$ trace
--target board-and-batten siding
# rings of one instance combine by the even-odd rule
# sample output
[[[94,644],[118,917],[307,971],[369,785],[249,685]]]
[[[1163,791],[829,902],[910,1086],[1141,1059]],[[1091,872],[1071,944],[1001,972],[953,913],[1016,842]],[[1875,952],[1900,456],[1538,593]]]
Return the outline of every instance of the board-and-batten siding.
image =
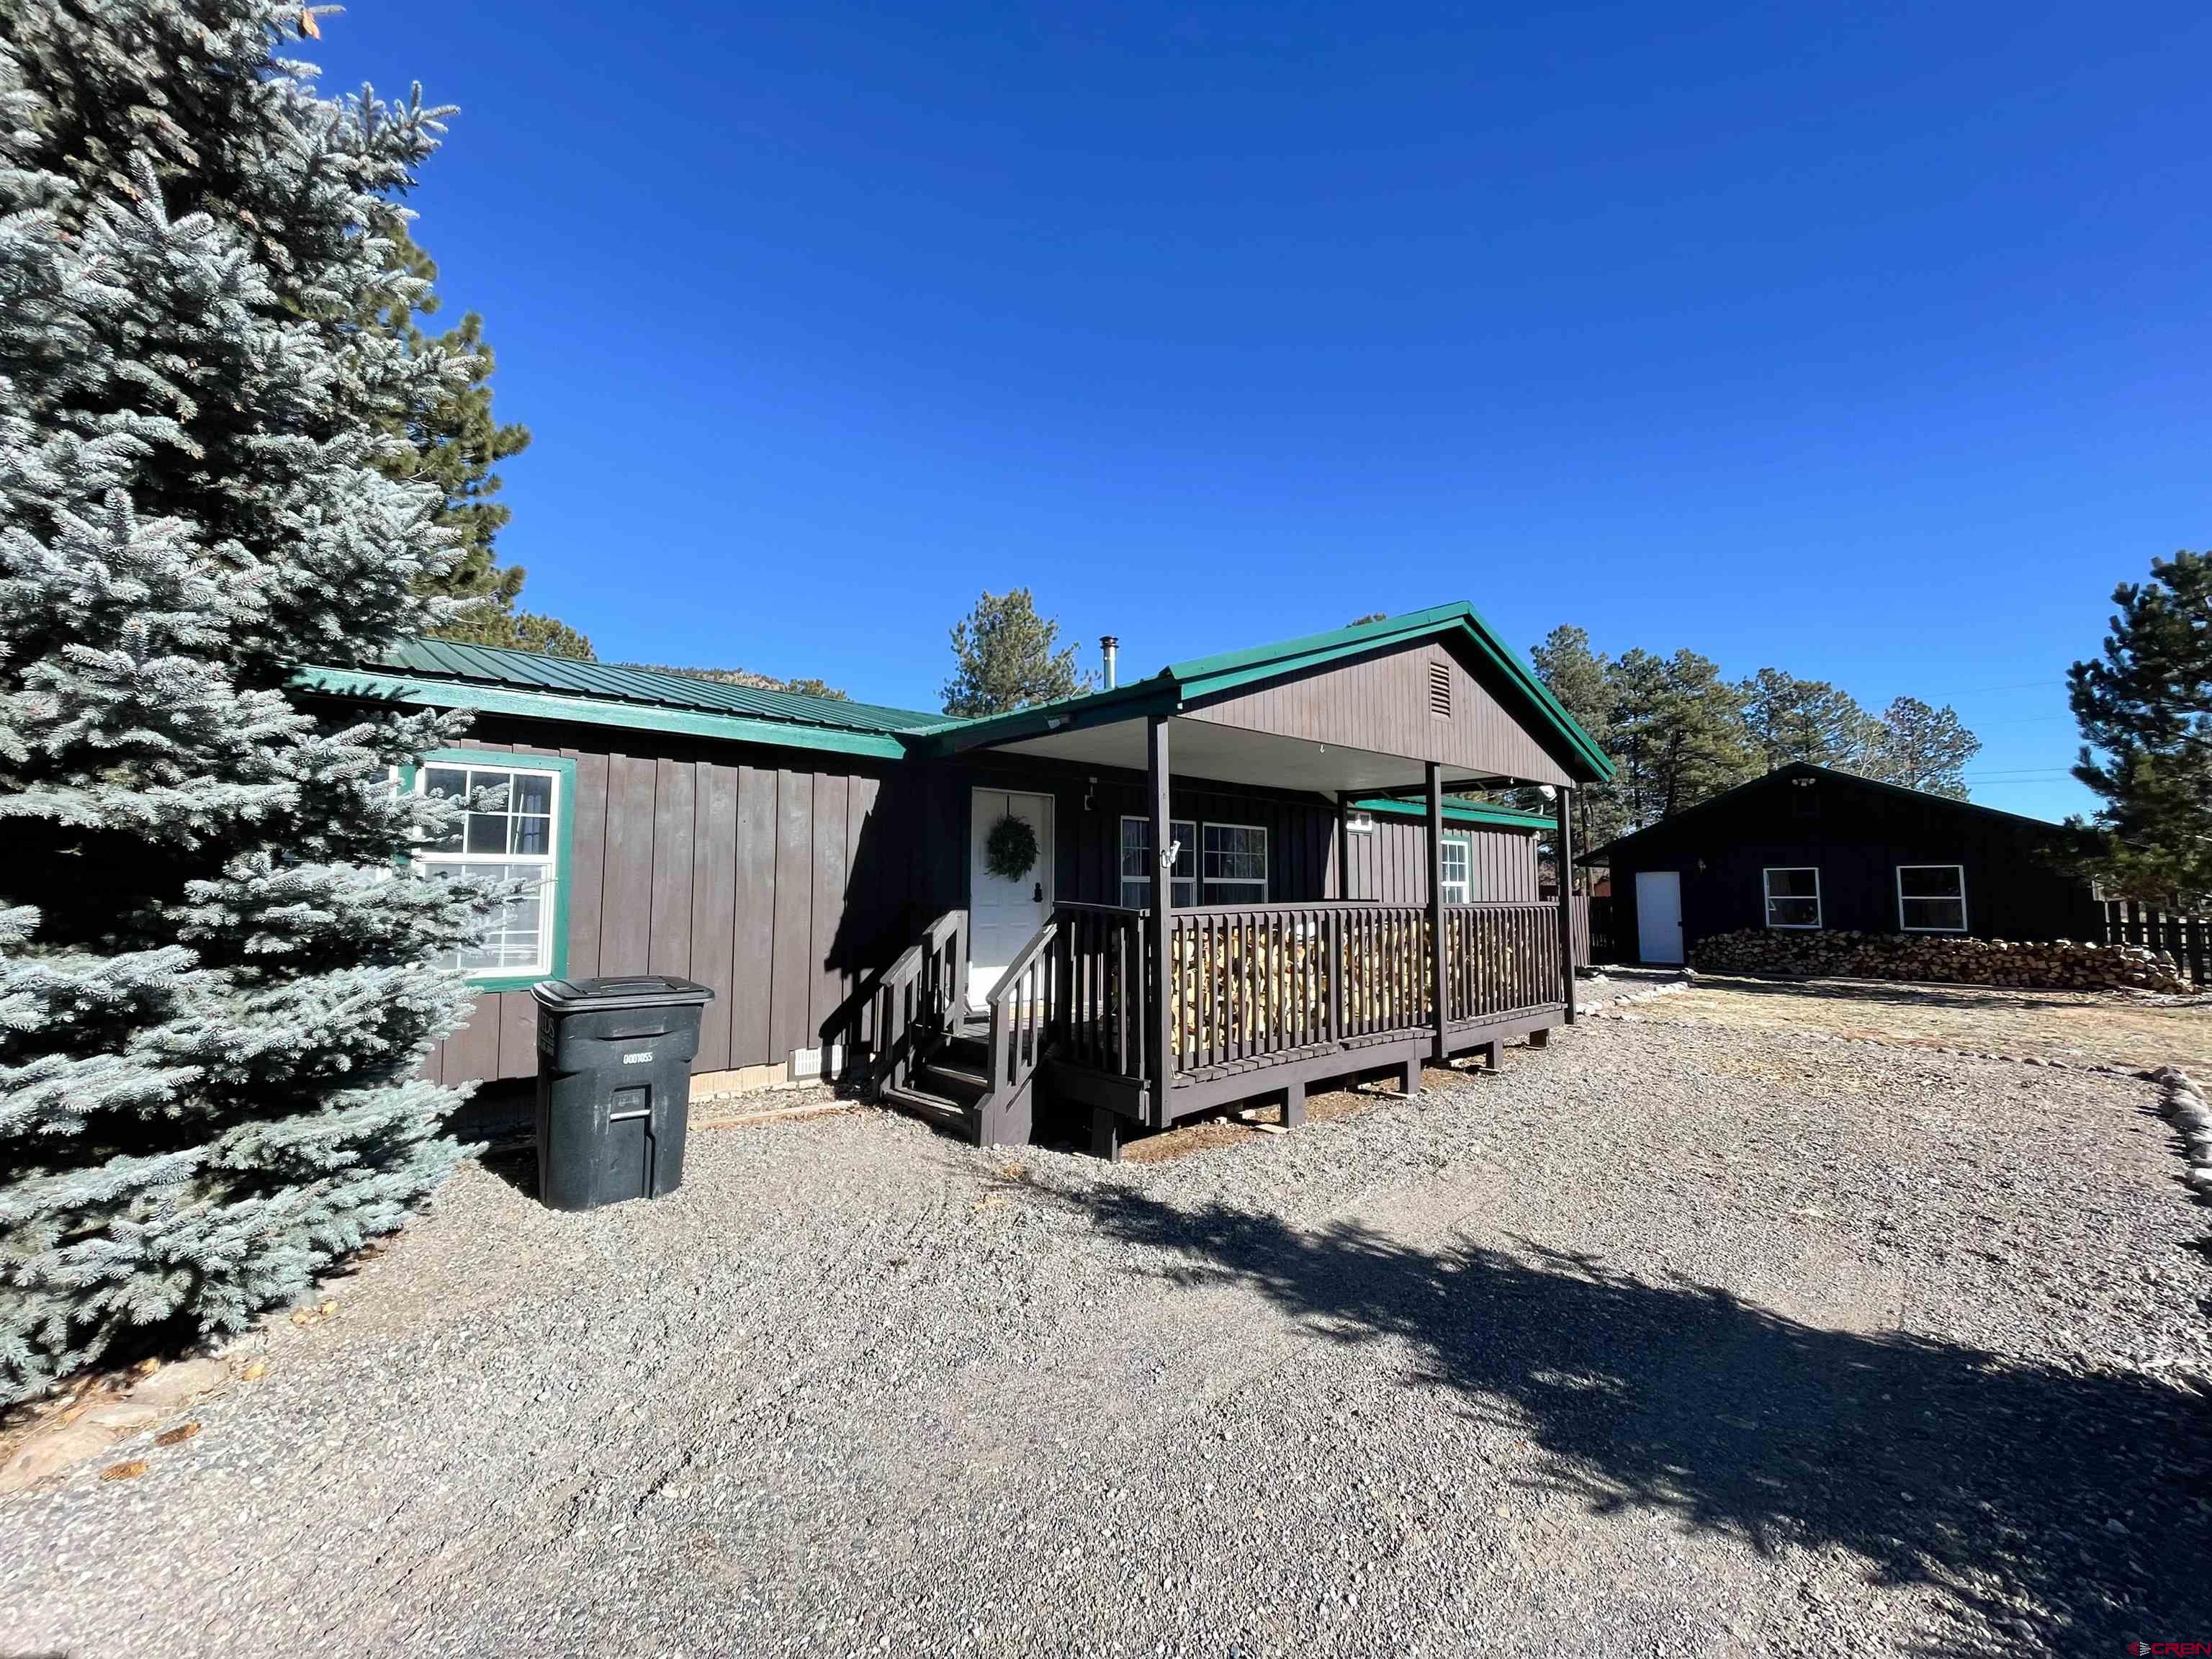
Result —
[[[874,820],[884,781],[871,773],[771,763],[787,757],[763,750],[760,763],[738,760],[729,746],[669,744],[649,752],[610,752],[505,736],[482,723],[467,746],[497,752],[564,756],[576,763],[565,973],[572,978],[654,972],[695,979],[717,993],[704,1015],[696,1071],[716,1071],[780,1061],[818,1042],[817,1033],[906,919],[917,873],[903,838],[879,833]],[[536,1072],[536,1004],[527,990],[483,995],[469,1023],[434,1049],[425,1071],[445,1082],[526,1077]]]
[[[697,1073],[777,1064],[811,1048],[868,973],[896,955],[927,919],[966,902],[972,790],[978,787],[1050,793],[1055,801],[1056,894],[1082,902],[1118,902],[1121,817],[1144,812],[1143,781],[1133,774],[1022,763],[902,766],[811,758],[795,751],[623,734],[623,750],[611,752],[602,732],[482,718],[467,746],[495,752],[567,757],[575,763],[565,975],[573,979],[653,972],[694,979],[716,992],[703,1016]],[[1348,895],[1340,881],[1337,811],[1319,797],[1189,781],[1173,786],[1176,817],[1263,825],[1269,831],[1269,902],[1306,902],[1347,896],[1415,903],[1426,898],[1426,851],[1420,823],[1384,818],[1373,835],[1349,836],[1354,873]],[[425,1070],[447,1083],[531,1077],[536,1072],[536,1004],[527,990],[483,995],[470,1022],[433,1051]],[[1476,897],[1535,897],[1533,837],[1468,828]]]
[[[1433,642],[1416,649],[1397,649],[1249,692],[1235,693],[1182,711],[1184,717],[1305,740],[1413,758],[1435,757],[1456,769],[1562,786],[1575,782],[1528,727],[1504,707],[1484,679],[1497,678],[1491,669],[1480,678],[1450,650]],[[1431,701],[1432,667],[1449,687],[1450,714],[1439,716]]]
[[[1429,896],[1429,860],[1425,822],[1376,814],[1373,830],[1347,834],[1347,899],[1390,904],[1423,904]],[[1540,897],[1535,835],[1530,832],[1470,825],[1447,825],[1446,836],[1464,839],[1470,848],[1470,900],[1476,902],[1536,902]]]

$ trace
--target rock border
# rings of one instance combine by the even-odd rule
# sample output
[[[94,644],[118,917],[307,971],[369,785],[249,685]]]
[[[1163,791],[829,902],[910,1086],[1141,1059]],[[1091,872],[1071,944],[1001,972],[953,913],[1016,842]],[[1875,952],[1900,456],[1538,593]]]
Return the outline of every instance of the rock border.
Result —
[[[1652,985],[1642,986],[1612,997],[1577,1002],[1577,1018],[1585,1014],[1595,1018],[1626,1018],[1630,1017],[1610,1012],[1628,1005],[1688,990],[1694,981],[1694,974],[1686,969],[1679,979]]]
[[[2167,1064],[2143,1075],[2160,1085],[2161,1091],[2160,1115],[2173,1125],[2190,1166],[2185,1180],[2202,1202],[2212,1199],[2212,1110],[2200,1085],[2181,1067]]]

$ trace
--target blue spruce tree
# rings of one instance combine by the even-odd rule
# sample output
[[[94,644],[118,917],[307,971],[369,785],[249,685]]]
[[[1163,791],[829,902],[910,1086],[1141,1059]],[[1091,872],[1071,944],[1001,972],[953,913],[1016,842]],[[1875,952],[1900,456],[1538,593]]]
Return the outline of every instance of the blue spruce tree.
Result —
[[[378,234],[441,130],[422,100],[324,100],[289,52],[317,13],[250,0],[0,0],[0,1401],[26,1397],[122,1344],[240,1329],[258,1310],[297,1296],[331,1260],[402,1223],[459,1154],[441,1126],[458,1096],[413,1076],[421,1055],[465,1015],[469,999],[446,953],[473,928],[483,894],[413,874],[405,851],[450,809],[397,793],[393,769],[454,734],[441,718],[390,710],[334,730],[293,703],[286,683],[295,664],[357,662],[394,636],[428,626],[417,591],[453,557],[434,488],[393,480],[376,465],[394,431],[466,380],[466,366],[356,325],[383,300],[414,297],[389,237]]]

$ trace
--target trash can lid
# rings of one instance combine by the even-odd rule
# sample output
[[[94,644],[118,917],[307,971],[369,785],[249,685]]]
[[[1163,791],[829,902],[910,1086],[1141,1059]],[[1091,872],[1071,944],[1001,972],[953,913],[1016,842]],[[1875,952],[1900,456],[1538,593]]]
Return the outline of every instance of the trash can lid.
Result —
[[[715,995],[712,988],[682,978],[651,975],[593,978],[582,981],[547,981],[532,987],[532,994],[542,1006],[561,1012],[584,1012],[607,1010],[705,1004]]]

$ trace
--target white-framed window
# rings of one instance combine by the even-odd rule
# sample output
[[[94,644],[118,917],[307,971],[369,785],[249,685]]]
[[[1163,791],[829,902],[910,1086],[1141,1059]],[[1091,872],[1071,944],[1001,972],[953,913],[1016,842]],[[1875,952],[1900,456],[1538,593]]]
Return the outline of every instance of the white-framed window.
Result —
[[[1819,929],[1822,924],[1819,870],[1814,866],[1768,867],[1763,871],[1766,926],[1771,928],[1796,929]]]
[[[1446,903],[1461,904],[1470,902],[1470,845],[1464,838],[1447,836],[1439,843],[1443,892]]]
[[[504,793],[465,812],[444,840],[416,848],[415,862],[433,877],[473,878],[499,884],[503,891],[480,936],[455,952],[451,963],[482,985],[521,985],[558,975],[562,959],[561,860],[573,771],[566,762],[532,766],[472,755],[465,758],[434,755],[415,770],[416,791],[433,797],[475,800],[485,791]]]
[[[1154,865],[1150,843],[1150,820],[1145,817],[1125,815],[1120,820],[1120,903],[1127,908],[1148,908],[1152,902],[1152,876]],[[1176,848],[1170,900],[1173,908],[1192,908],[1198,904],[1198,836],[1194,822],[1170,820],[1170,835]]]
[[[1268,892],[1268,834],[1263,826],[1207,822],[1203,827],[1201,872],[1206,902],[1234,904],[1265,902]]]
[[[1900,866],[1896,867],[1899,929],[1909,932],[1964,933],[1967,925],[1963,866],[1956,864]]]

